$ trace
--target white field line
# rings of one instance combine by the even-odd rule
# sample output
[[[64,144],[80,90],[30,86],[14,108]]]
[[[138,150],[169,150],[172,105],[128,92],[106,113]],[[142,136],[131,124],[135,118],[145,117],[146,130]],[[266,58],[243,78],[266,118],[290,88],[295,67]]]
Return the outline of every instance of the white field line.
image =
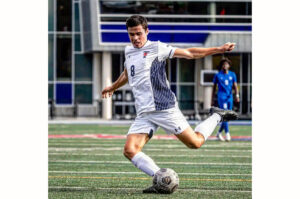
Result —
[[[49,171],[49,173],[64,173],[81,174],[125,174],[129,175],[134,174],[138,174],[145,175],[145,173],[141,172],[112,172],[102,171],[104,172],[98,171]],[[178,175],[186,175],[203,176],[250,176],[253,174],[231,174],[213,173],[178,173]]]
[[[66,148],[61,147],[49,147],[48,151],[93,151],[97,150],[112,151],[123,150],[123,147],[113,147],[107,148],[97,147],[79,148],[70,147]],[[236,149],[238,150],[224,149],[201,149],[200,147],[199,151],[210,152],[208,151],[217,152],[236,152],[240,153],[245,152],[252,152],[252,150],[244,150]],[[163,150],[166,148],[159,148],[153,149],[145,148],[142,150],[147,151],[157,151],[164,152],[168,152],[171,150]],[[189,152],[194,151],[196,150],[190,149],[176,149],[176,152],[180,151],[181,152]],[[171,151],[174,152],[174,149]]]
[[[101,141],[76,141],[60,141],[48,140],[48,144],[59,144],[63,145],[64,144],[79,144],[77,143],[83,144],[87,143],[94,144],[107,144],[124,145],[126,141],[127,140],[123,140],[120,142],[118,142],[114,140],[113,141],[109,140]],[[252,143],[248,141],[243,143],[239,142],[229,142],[223,143],[225,142],[219,142],[218,144],[208,142],[203,145],[204,146],[208,145],[209,146],[226,146],[224,147],[233,146],[231,147],[238,146],[252,146]],[[145,146],[154,145],[162,145],[167,144],[165,145],[180,146],[184,146],[184,144],[180,142],[177,141],[179,140],[166,140],[174,142],[172,143],[156,142],[162,140],[155,140],[155,141],[148,144]],[[162,141],[167,141],[165,140],[164,140]]]
[[[107,139],[103,140],[99,139],[83,138],[80,139],[76,138],[52,138],[50,139],[48,139],[48,143],[91,143],[97,144],[97,143],[101,144],[110,143],[120,144],[121,143],[125,143],[126,141],[125,139],[121,140],[113,139]],[[221,142],[217,140],[210,140],[204,144],[209,145],[211,144],[214,145],[217,143],[211,141],[218,141],[218,145],[252,145],[252,143],[248,141],[230,142]],[[158,144],[157,145],[161,144],[165,144],[165,142],[170,142],[167,144],[179,145],[183,144],[179,141],[181,140],[167,140],[159,139],[151,142],[151,146],[152,145]]]
[[[134,190],[134,191],[139,189],[137,188],[124,188],[126,187],[120,188],[103,188],[99,187],[95,188],[91,187],[74,187],[56,186],[50,186],[47,188],[52,189],[67,189],[84,190],[90,190],[88,191],[97,190]],[[204,189],[180,189],[180,188],[176,191],[183,192],[191,192],[189,191],[198,192],[233,192],[246,193],[250,193],[253,191],[243,190],[222,190]]]
[[[251,163],[221,163],[203,162],[198,163],[192,162],[155,162],[158,164],[167,164],[184,165],[224,165],[241,166],[250,166],[253,164]],[[107,164],[105,163],[122,164],[133,164],[129,161],[95,161],[77,160],[49,160],[49,163],[102,163]]]
[[[192,155],[184,154],[186,155],[181,154],[175,155],[161,155],[163,154],[158,155],[154,154],[150,156],[153,157],[212,157],[229,158],[253,158],[250,156],[242,156],[236,155],[238,156],[232,155],[200,155],[202,154],[196,155]],[[122,154],[106,154],[108,153],[102,154],[98,153],[94,154],[90,153],[72,153],[68,154],[62,153],[48,153],[48,155],[60,155],[67,156],[65,155],[72,156],[125,156]]]
[[[48,145],[49,147],[54,146],[68,146],[72,145],[79,146],[100,146],[107,147],[116,146],[120,146],[120,144],[108,144],[98,143],[100,144],[92,143],[94,144],[88,143],[49,143]],[[161,146],[165,148],[185,148],[187,147],[183,144],[179,145],[180,144],[165,144],[161,143],[163,144],[153,144],[145,145],[145,147],[152,148],[156,148],[159,146]],[[231,147],[248,148],[252,146],[250,145],[247,146],[243,145],[234,146],[232,145],[222,145],[216,144],[218,145],[204,145],[200,147],[203,148],[224,148]]]

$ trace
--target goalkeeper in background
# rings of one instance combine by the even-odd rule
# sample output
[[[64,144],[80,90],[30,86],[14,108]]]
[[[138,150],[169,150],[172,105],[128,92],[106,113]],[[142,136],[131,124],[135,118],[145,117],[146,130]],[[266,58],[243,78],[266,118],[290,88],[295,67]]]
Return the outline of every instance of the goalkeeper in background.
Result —
[[[232,110],[233,106],[233,100],[232,89],[236,90],[235,91],[235,100],[237,103],[240,101],[238,91],[236,74],[232,71],[229,71],[229,69],[232,64],[232,63],[228,58],[224,58],[220,61],[219,66],[219,71],[220,72],[215,75],[213,80],[214,84],[213,86],[212,101],[211,105],[213,106],[214,104],[214,99],[216,91],[217,85],[218,87],[218,93],[217,93],[219,109],[220,108],[227,110]],[[223,121],[221,125],[216,136],[221,141],[230,141],[231,139],[230,133],[229,130],[229,125],[227,121]],[[222,133],[223,129],[225,132],[225,139],[223,138]]]

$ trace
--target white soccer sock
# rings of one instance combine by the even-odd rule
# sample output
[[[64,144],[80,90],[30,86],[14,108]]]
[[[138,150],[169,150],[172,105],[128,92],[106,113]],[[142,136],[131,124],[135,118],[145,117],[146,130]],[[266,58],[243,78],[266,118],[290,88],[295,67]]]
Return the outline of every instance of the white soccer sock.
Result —
[[[221,116],[219,114],[215,113],[212,115],[204,121],[203,122],[196,126],[195,131],[200,133],[204,136],[205,140],[211,135],[218,124],[221,120]]]
[[[160,169],[151,158],[142,152],[138,152],[131,160],[131,162],[138,168],[142,171],[150,176],[154,176],[155,173]]]

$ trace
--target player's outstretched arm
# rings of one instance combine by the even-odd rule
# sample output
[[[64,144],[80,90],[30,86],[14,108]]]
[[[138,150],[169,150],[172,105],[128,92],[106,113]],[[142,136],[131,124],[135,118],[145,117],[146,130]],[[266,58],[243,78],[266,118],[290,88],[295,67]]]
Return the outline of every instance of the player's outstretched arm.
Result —
[[[175,50],[173,57],[191,59],[195,59],[202,58],[206,56],[215,54],[229,52],[233,50],[235,46],[235,43],[233,43],[229,42],[219,47],[203,48],[191,48],[181,49],[179,48]]]
[[[102,98],[104,98],[111,97],[115,90],[116,90],[124,85],[128,82],[128,77],[126,67],[119,77],[112,85],[107,87],[103,89],[102,94]]]

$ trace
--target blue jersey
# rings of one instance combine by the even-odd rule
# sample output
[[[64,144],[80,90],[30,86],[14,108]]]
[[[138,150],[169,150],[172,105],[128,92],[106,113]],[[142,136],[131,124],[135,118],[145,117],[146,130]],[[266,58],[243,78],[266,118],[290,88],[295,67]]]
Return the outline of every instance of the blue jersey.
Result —
[[[214,84],[217,84],[218,86],[218,96],[219,100],[221,98],[225,99],[232,98],[232,90],[233,84],[237,82],[236,75],[234,72],[230,71],[229,70],[227,74],[222,71],[221,71],[215,75],[213,80]]]

